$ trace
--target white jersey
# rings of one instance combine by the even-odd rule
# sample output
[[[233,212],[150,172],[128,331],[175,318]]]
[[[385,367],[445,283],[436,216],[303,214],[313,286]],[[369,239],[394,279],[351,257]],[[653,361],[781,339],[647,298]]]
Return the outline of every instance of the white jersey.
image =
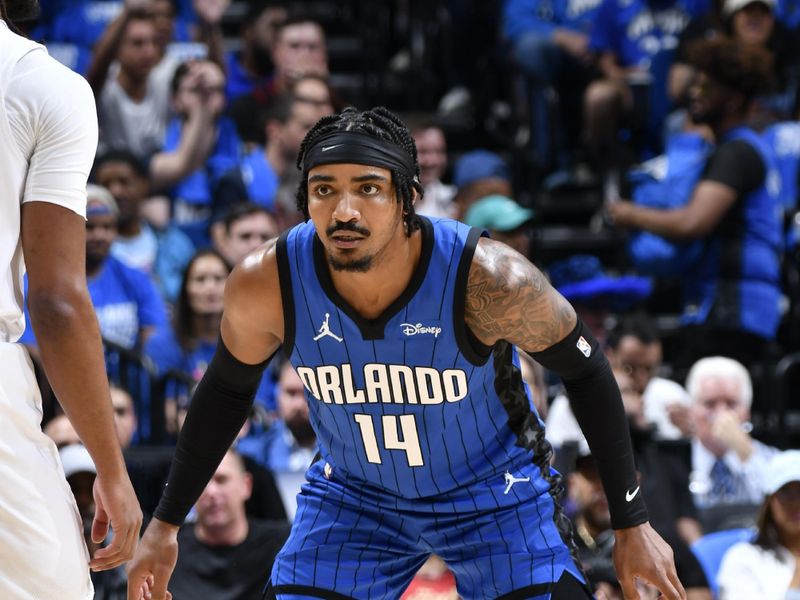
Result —
[[[88,83],[78,75],[48,56],[44,47],[15,34],[0,19],[0,204],[0,322],[0,342],[15,342],[24,330],[22,279],[25,271],[20,238],[21,207],[24,202],[42,201],[61,205],[85,217],[86,185],[97,144],[97,120],[94,99]]]
[[[20,231],[22,203],[38,200],[56,204],[85,216],[86,183],[97,142],[97,124],[93,97],[87,82],[49,57],[43,47],[15,34],[0,19],[0,270],[0,478],[0,600],[88,600],[94,596],[88,568],[89,555],[83,537],[83,528],[73,495],[65,477],[54,442],[41,432],[41,398],[29,357],[23,345],[14,343],[24,330],[22,277],[24,270]]]

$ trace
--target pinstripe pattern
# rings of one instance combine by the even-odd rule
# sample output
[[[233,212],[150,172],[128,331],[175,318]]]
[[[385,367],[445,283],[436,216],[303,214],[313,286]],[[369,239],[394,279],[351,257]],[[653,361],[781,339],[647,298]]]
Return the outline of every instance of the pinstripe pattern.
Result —
[[[550,451],[541,444],[541,426],[520,376],[515,349],[501,342],[492,350],[471,342],[462,317],[466,276],[479,232],[452,220],[424,220],[421,264],[404,294],[378,318],[369,322],[358,315],[335,291],[311,222],[292,229],[278,245],[288,342],[284,349],[306,385],[312,423],[317,433],[322,459],[313,465],[299,500],[294,529],[272,572],[272,585],[304,585],[356,598],[397,598],[430,552],[440,554],[455,572],[462,597],[490,598],[535,584],[556,581],[565,569],[575,569],[553,519],[552,476],[544,467]],[[506,490],[505,471],[530,480]]]

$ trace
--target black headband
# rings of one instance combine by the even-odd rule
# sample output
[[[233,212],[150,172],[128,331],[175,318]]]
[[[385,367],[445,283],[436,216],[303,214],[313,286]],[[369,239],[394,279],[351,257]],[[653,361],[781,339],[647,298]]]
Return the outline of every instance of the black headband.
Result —
[[[303,161],[303,168],[306,173],[313,168],[320,165],[348,163],[375,166],[406,173],[409,178],[415,178],[415,164],[411,156],[397,145],[364,133],[352,131],[338,131],[321,137],[306,151]]]

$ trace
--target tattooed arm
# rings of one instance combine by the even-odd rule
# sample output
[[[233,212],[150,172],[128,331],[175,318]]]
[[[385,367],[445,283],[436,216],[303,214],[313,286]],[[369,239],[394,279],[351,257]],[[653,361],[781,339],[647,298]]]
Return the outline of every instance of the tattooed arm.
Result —
[[[468,280],[465,317],[468,327],[484,345],[491,346],[500,339],[504,339],[531,353],[545,350],[565,338],[575,327],[577,319],[573,307],[549,283],[543,274],[525,258],[504,244],[485,238],[481,238],[476,249]]]
[[[670,600],[686,599],[685,593],[677,577],[671,549],[650,526],[637,479],[628,427],[619,391],[607,360],[591,334],[577,318],[574,309],[547,281],[541,272],[522,256],[503,244],[482,238],[476,249],[468,280],[465,317],[468,326],[481,342],[489,346],[500,340],[506,340],[529,352],[538,361],[561,376],[567,390],[574,413],[586,437],[598,467],[608,501],[616,537],[614,553],[616,570],[626,597],[636,597],[635,578],[640,577],[652,583]]]

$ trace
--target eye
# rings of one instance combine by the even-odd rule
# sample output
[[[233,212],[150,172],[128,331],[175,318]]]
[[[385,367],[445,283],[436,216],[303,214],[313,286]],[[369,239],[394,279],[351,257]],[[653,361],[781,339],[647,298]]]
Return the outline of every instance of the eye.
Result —
[[[320,196],[324,196],[328,195],[332,192],[332,188],[326,184],[322,184],[318,186],[314,189],[315,195]]]
[[[362,186],[361,191],[366,195],[375,195],[380,192],[380,188],[374,184],[368,183]]]

